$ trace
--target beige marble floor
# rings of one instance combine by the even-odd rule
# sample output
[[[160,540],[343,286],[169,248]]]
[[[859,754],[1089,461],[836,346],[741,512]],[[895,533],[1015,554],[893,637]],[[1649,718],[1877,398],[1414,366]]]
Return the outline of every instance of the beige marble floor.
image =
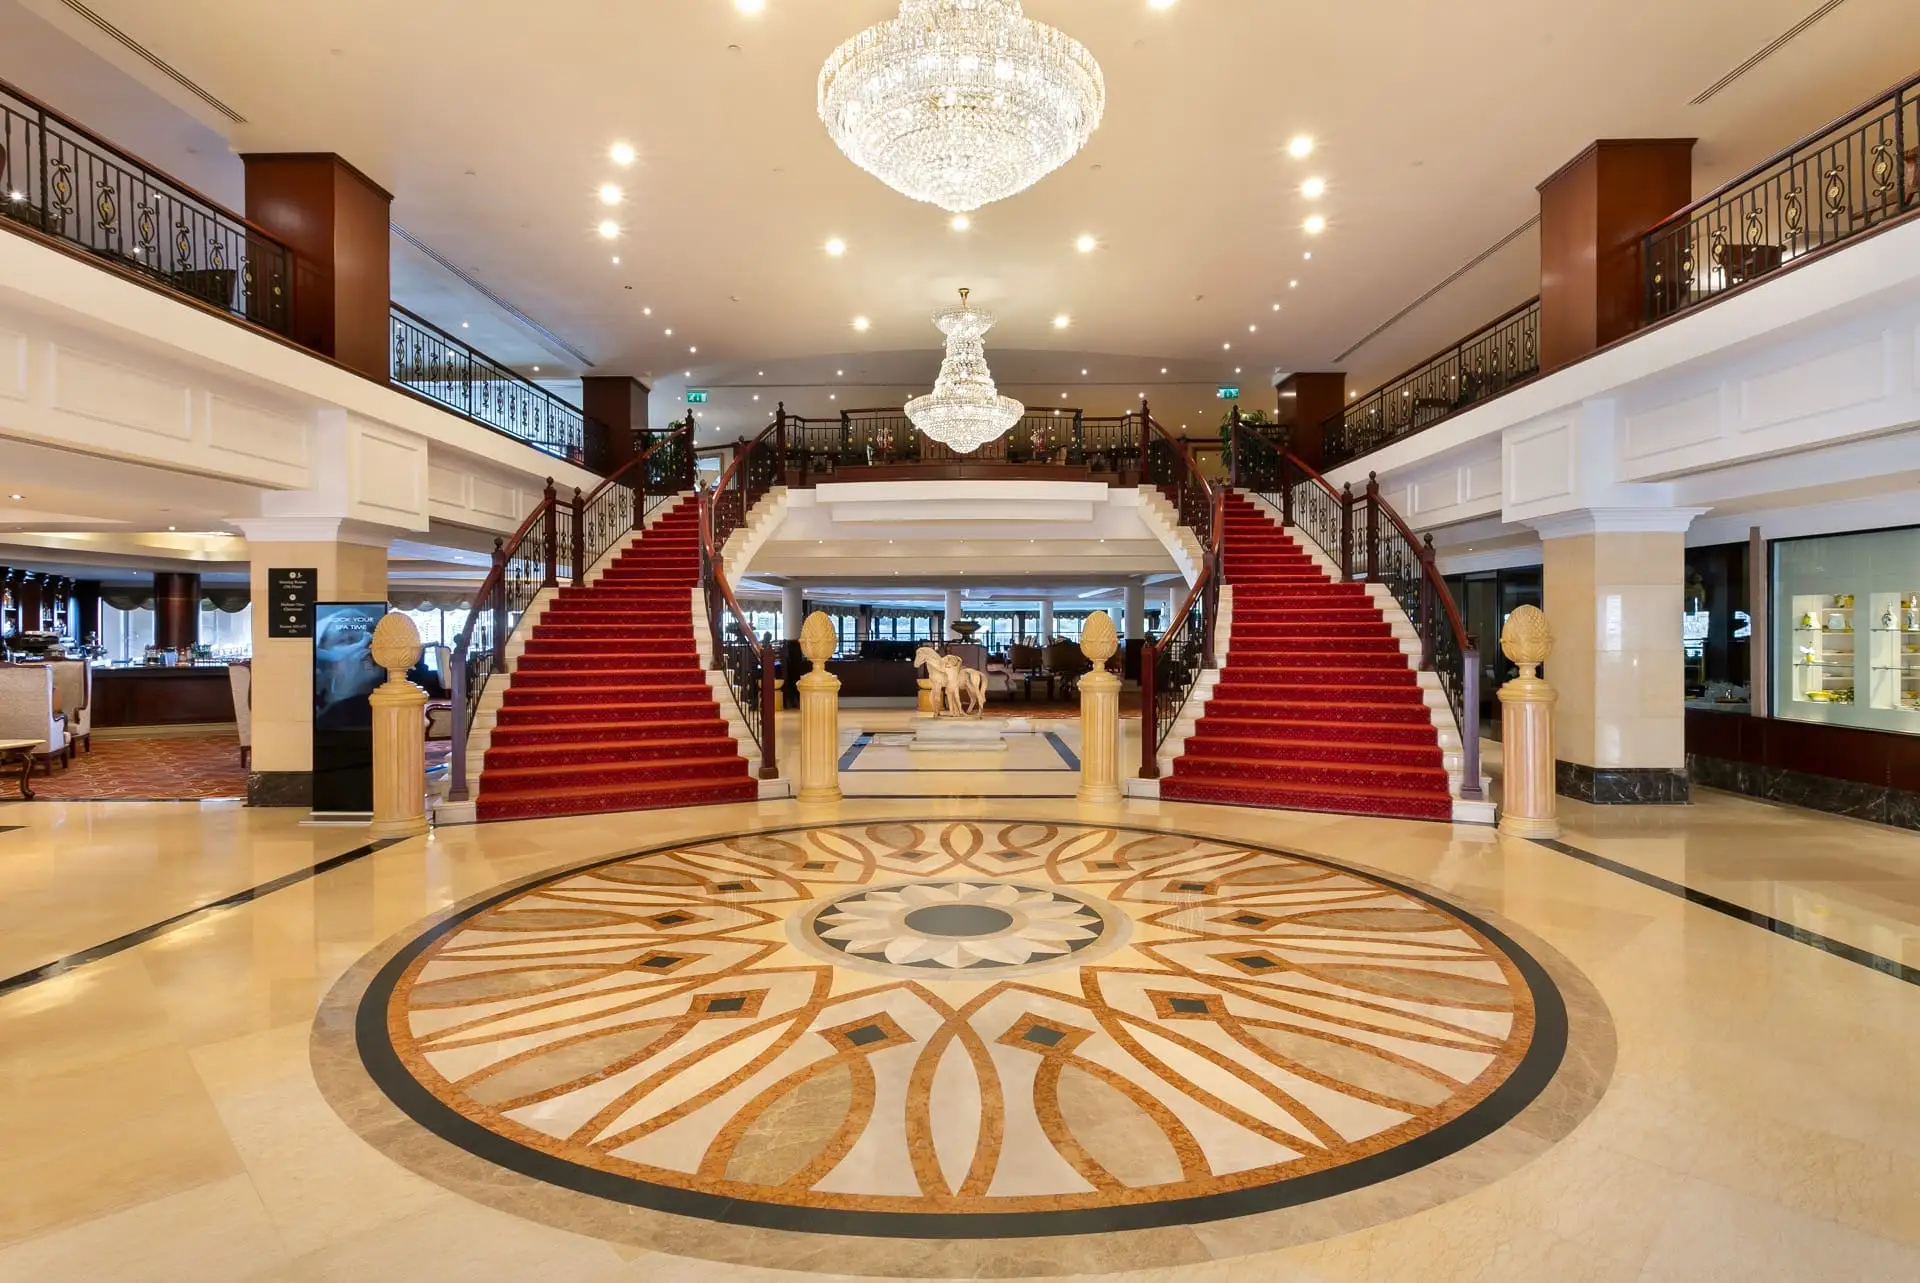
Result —
[[[371,948],[445,906],[503,882],[592,857],[713,831],[816,820],[980,814],[1158,825],[1319,853],[1439,888],[1463,906],[1496,912],[1549,942],[1599,989],[1618,1029],[1618,1064],[1608,1093],[1574,1134],[1515,1174],[1398,1221],[1261,1256],[1238,1256],[1231,1222],[1211,1234],[1215,1264],[1104,1275],[1134,1283],[1372,1280],[1862,1280],[1920,1279],[1920,989],[1544,849],[1472,829],[1137,802],[1091,809],[1064,800],[956,800],[748,806],[447,830],[406,843],[0,999],[0,1280],[369,1280],[765,1281],[803,1276],[714,1265],[562,1232],[461,1198],[400,1167],[364,1143],[319,1095],[309,1060],[309,1024],[324,993]],[[31,966],[51,949],[86,945],[359,842],[351,831],[298,829],[287,816],[187,806],[0,806],[0,870],[6,944]],[[1697,808],[1598,815],[1569,806],[1569,842],[1709,889],[1858,943],[1911,941],[1920,921],[1913,888],[1920,838],[1706,794]],[[831,1245],[802,1264],[832,1275]]]

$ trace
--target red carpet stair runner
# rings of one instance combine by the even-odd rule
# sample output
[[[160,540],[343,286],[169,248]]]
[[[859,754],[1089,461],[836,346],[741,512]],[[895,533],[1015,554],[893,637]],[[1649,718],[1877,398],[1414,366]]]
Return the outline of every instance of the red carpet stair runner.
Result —
[[[583,587],[563,587],[537,623],[517,661],[486,752],[476,808],[481,821],[756,800],[759,788],[720,711],[697,657],[691,596],[699,580],[698,503],[685,498],[612,561],[600,578]]]
[[[1222,671],[1202,717],[1160,788],[1161,797],[1179,800],[1432,820],[1450,819],[1453,803],[1439,739],[1413,663],[1363,583],[1341,583],[1324,571],[1264,508],[1237,493],[1226,500],[1225,582],[1231,587],[1231,638]]]

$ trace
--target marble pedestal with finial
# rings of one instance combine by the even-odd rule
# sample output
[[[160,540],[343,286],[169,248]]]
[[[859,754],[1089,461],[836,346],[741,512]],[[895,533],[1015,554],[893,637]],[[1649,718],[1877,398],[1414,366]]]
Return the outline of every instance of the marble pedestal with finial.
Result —
[[[1503,791],[1499,831],[1526,838],[1558,837],[1556,771],[1551,715],[1558,696],[1551,685],[1536,674],[1551,652],[1554,640],[1548,620],[1538,608],[1524,604],[1510,615],[1499,639],[1504,654],[1519,667],[1520,675],[1500,688],[1496,696],[1502,705]]]
[[[805,803],[836,802],[843,798],[839,783],[838,714],[840,679],[827,671],[825,665],[837,649],[837,637],[830,618],[822,612],[814,612],[803,624],[800,641],[801,654],[812,663],[812,670],[798,679],[801,730],[798,802]]]
[[[429,697],[422,688],[406,680],[406,674],[419,660],[423,651],[416,626],[406,614],[393,610],[379,620],[370,643],[373,662],[388,672],[388,680],[369,694],[372,717],[373,781],[373,815],[370,833],[374,838],[404,838],[427,832],[424,708]]]

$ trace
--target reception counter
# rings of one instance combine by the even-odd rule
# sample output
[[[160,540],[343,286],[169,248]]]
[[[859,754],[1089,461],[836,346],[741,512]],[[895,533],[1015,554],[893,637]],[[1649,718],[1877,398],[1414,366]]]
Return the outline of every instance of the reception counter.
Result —
[[[235,718],[228,668],[225,664],[204,664],[192,666],[161,667],[95,668],[93,677],[92,722],[94,729],[183,724],[231,723]]]

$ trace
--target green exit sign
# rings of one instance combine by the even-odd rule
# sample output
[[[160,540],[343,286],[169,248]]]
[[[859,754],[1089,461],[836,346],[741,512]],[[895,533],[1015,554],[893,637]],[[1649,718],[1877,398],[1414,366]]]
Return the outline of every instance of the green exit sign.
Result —
[[[688,389],[685,397],[688,404],[703,404],[708,402],[710,393],[704,389]]]
[[[1221,400],[1236,400],[1240,398],[1241,392],[1240,388],[1236,386],[1220,386],[1217,391],[1217,397]]]

